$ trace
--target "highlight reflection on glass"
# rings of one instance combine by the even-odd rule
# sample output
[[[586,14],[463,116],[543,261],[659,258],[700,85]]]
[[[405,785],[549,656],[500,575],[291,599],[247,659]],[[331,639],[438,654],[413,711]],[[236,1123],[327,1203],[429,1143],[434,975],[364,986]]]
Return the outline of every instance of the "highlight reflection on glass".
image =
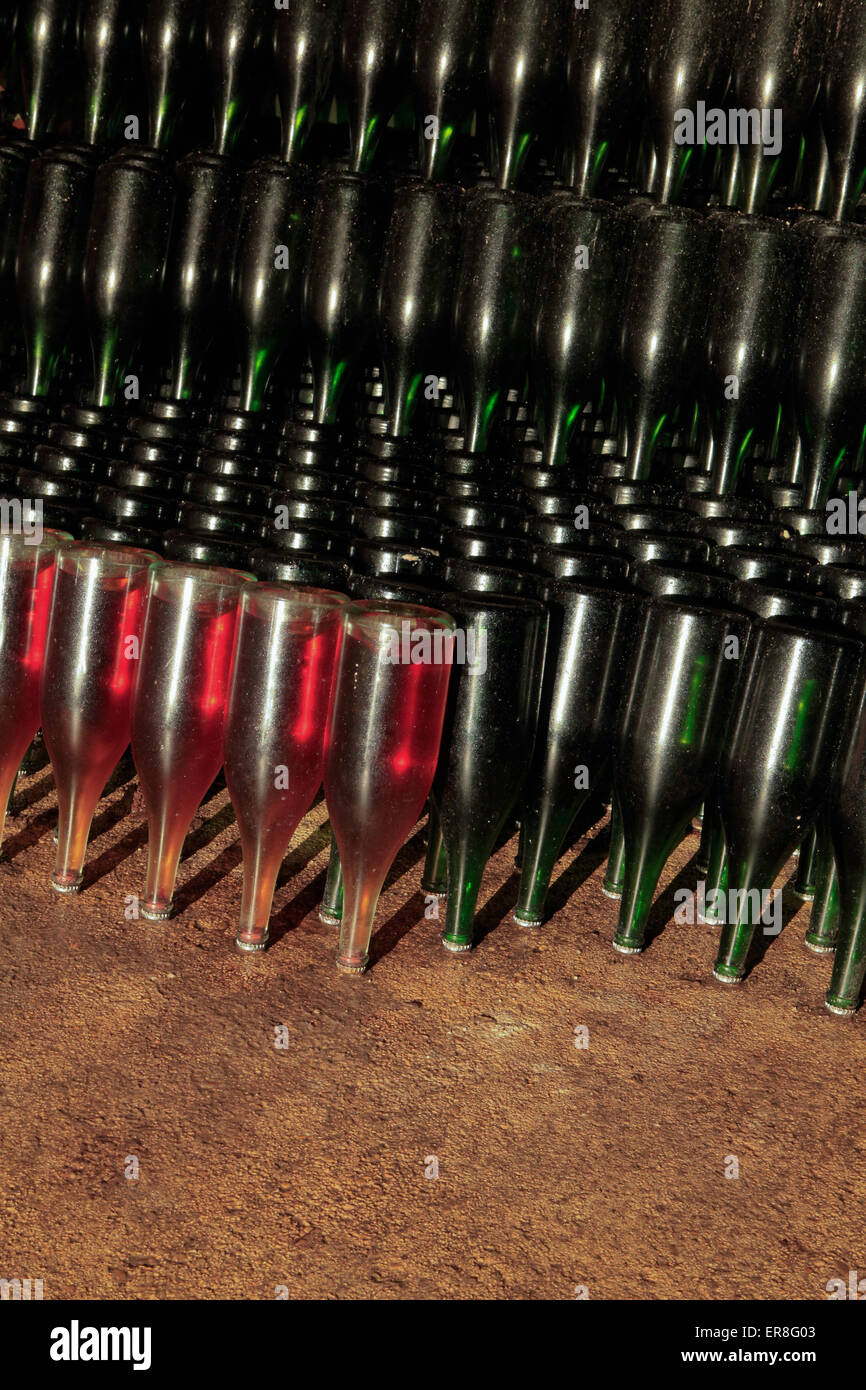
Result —
[[[244,887],[237,941],[240,950],[263,950],[268,938],[268,925],[279,867],[299,822],[311,804],[323,777],[325,722],[347,598],[335,593],[301,586],[255,585],[243,592],[225,738],[225,768],[227,784],[239,826],[244,862]]]
[[[253,577],[231,569],[163,563],[153,566],[148,589],[132,721],[132,750],[147,808],[149,835],[146,895],[140,913],[148,920],[163,920],[171,916],[174,887],[183,843],[197,808],[222,766],[225,720],[241,593]]]
[[[97,546],[73,543],[59,550],[47,637],[41,695],[42,727],[57,789],[59,811],[57,856],[52,885],[58,893],[74,893],[80,888],[88,838],[95,810],[108,780],[130,741],[132,697],[137,667],[146,582],[150,566],[158,558],[154,553],[136,548]]]
[[[453,619],[437,610],[406,604],[368,601],[349,606],[332,694],[325,741],[325,794],[343,871],[344,900],[337,966],[345,972],[358,974],[366,969],[373,919],[384,879],[396,855],[423,810],[436,767],[451,666]]]

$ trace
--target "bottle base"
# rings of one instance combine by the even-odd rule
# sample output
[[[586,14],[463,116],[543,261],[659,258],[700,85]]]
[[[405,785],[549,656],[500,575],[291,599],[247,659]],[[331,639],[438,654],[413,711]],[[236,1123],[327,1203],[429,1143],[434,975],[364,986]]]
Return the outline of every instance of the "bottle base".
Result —
[[[52,889],[59,894],[66,895],[71,895],[76,894],[80,891],[82,884],[83,874],[79,874],[76,878],[64,880],[52,876],[51,883]]]
[[[699,911],[696,911],[695,918],[697,924],[708,926],[719,929],[722,925],[721,921],[717,918],[709,916]]]
[[[422,879],[420,884],[421,890],[425,895],[434,897],[438,899],[443,899],[447,898],[447,890],[443,888],[435,887],[426,882]]]
[[[713,967],[713,978],[719,982],[726,985],[736,985],[742,982],[743,976],[730,973],[724,973],[717,967]]]
[[[323,924],[338,928],[341,924],[341,917],[320,906],[318,913],[319,919]]]
[[[336,961],[336,968],[340,973],[355,976],[362,975],[367,971],[368,958],[365,957],[363,961],[359,963],[352,963],[343,961],[338,957]]]
[[[529,929],[539,927],[543,925],[544,919],[540,914],[534,914],[526,912],[521,912],[515,908],[512,914],[514,922],[520,927]]]
[[[630,942],[624,942],[614,937],[612,944],[615,951],[622,955],[633,956],[644,953],[644,945],[635,945]]]
[[[815,893],[815,888],[800,889],[793,887],[791,891],[794,896],[801,901],[806,902],[814,901]]]
[[[832,1002],[828,996],[825,1000],[825,1006],[828,1012],[835,1016],[842,1017],[853,1017],[857,1010],[857,1006]]]
[[[140,916],[146,920],[152,922],[159,922],[167,920],[172,916],[173,909],[172,904],[162,910],[141,905],[140,910]]]
[[[703,876],[706,876],[709,870],[709,861],[705,862],[699,861],[696,860],[694,867],[696,874]]]
[[[829,943],[825,941],[812,940],[807,936],[804,940],[805,946],[813,953],[817,955],[826,955],[833,954],[836,948],[834,943]]]
[[[622,889],[610,887],[607,883],[603,883],[601,890],[604,896],[613,900],[620,900],[622,897]]]
[[[459,942],[451,940],[446,937],[441,938],[442,945],[445,949],[454,954],[462,954],[467,953],[472,950],[472,942]]]
[[[248,941],[236,936],[235,943],[236,949],[241,952],[247,954],[259,953],[266,949],[268,942],[267,934],[258,941]]]

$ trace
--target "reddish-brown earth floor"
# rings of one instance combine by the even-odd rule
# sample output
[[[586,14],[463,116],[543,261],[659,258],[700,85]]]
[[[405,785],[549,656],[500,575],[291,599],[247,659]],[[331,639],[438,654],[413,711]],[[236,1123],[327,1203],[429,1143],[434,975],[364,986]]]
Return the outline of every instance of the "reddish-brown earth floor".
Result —
[[[806,911],[791,918],[739,988],[712,981],[713,930],[670,923],[673,873],[693,883],[694,834],[669,866],[654,939],[642,958],[621,959],[610,948],[616,906],[601,894],[602,827],[577,844],[559,865],[550,923],[533,933],[512,923],[514,841],[499,852],[482,885],[481,942],[468,959],[447,955],[418,890],[424,833],[420,826],[401,854],[380,905],[370,973],[348,980],[334,973],[334,934],[316,916],[328,853],[324,804],[314,807],[298,835],[278,894],[273,946],[260,958],[244,958],[232,946],[241,885],[238,839],[224,791],[205,804],[180,875],[179,914],[164,926],[126,919],[143,884],[146,836],[132,782],[113,791],[100,808],[81,896],[60,900],[49,889],[54,802],[48,769],[21,782],[1,867],[0,992],[4,1046],[0,1098],[0,1277],[43,1278],[45,1297],[274,1298],[282,1287],[293,1298],[573,1298],[579,1285],[593,1298],[825,1298],[827,1280],[866,1268],[866,1128],[860,1096],[866,1067],[866,1012],[852,1022],[831,1019],[822,1006],[829,966],[802,946]],[[786,892],[786,919],[799,904]]]

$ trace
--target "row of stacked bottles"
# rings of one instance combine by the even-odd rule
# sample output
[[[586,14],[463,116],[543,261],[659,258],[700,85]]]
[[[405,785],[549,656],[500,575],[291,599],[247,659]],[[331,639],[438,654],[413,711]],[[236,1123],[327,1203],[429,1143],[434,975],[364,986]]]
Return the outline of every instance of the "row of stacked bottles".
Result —
[[[660,871],[700,810],[709,920],[732,888],[736,920],[724,919],[717,978],[739,980],[758,920],[754,906],[802,841],[798,889],[818,895],[810,945],[834,950],[842,898],[847,981],[833,986],[832,1006],[848,1012],[856,1001],[862,926],[841,807],[857,777],[860,724],[852,713],[866,577],[857,493],[866,437],[866,231],[860,226],[866,116],[866,5],[767,0],[576,3],[571,0],[344,0],[81,1],[21,0],[0,14],[4,133],[0,154],[0,469],[5,525],[55,527],[95,547],[136,547],[181,563],[231,567],[277,585],[313,585],[369,602],[442,609],[486,647],[484,675],[454,669],[430,817],[425,889],[448,893],[446,945],[468,948],[484,863],[518,819],[521,831],[518,922],[539,925],[554,867],[570,833],[614,805],[606,891],[622,898],[617,949],[639,951]],[[342,866],[335,846],[322,914],[342,917]]]

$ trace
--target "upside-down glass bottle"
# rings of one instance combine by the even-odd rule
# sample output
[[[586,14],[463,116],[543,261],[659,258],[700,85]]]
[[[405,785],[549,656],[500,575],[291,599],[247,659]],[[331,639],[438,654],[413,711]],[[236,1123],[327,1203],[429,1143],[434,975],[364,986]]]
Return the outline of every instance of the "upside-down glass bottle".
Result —
[[[477,86],[486,49],[492,0],[428,0],[418,12],[411,57],[416,116],[419,136],[419,162],[423,178],[430,180],[442,177],[449,164],[457,136],[471,115],[477,100]]]
[[[707,281],[711,262],[712,234],[708,221],[685,208],[661,207],[652,209],[636,226],[629,267],[619,348],[618,398],[621,402],[624,426],[620,452],[626,459],[626,478],[648,478],[661,433],[677,409],[693,408],[694,385],[699,369],[707,312]]]
[[[610,751],[621,694],[628,677],[635,624],[643,605],[636,596],[571,579],[548,584],[544,592],[549,619],[535,751],[522,800],[521,825],[522,847],[520,889],[513,917],[522,926],[540,925],[544,917],[544,905],[552,873],[569,828],[584,804],[610,779]]]
[[[58,532],[45,531],[40,542],[35,535],[0,534],[0,729],[0,844],[2,840],[9,799],[21,762],[40,725],[40,688],[57,548],[60,543],[71,538]]]
[[[222,307],[230,295],[236,225],[237,172],[229,160],[214,154],[191,154],[179,163],[175,173],[177,193],[165,269],[163,330],[167,343],[164,353],[169,365],[169,398],[173,401],[187,401],[204,375]]]
[[[147,99],[147,133],[149,146],[157,150],[168,148],[174,139],[185,108],[196,92],[197,83],[192,76],[196,69],[196,49],[201,36],[202,11],[197,0],[147,0],[142,26],[141,41]]]
[[[488,446],[491,426],[503,407],[508,389],[525,377],[528,333],[527,261],[533,200],[525,195],[499,191],[483,186],[466,195],[462,216],[462,242],[453,300],[452,356],[454,377],[462,408],[461,415],[466,452],[483,454]]]
[[[98,408],[114,405],[127,373],[143,371],[135,357],[151,318],[150,310],[160,291],[171,218],[172,192],[169,178],[157,165],[147,166],[110,161],[102,165],[96,176],[83,278],[85,314],[94,364],[93,404]]]
[[[140,913],[148,920],[159,921],[171,916],[174,887],[183,843],[197,808],[223,764],[225,720],[241,593],[253,577],[238,571],[197,565],[161,563],[151,568],[132,713],[132,750],[147,809],[149,837],[146,894]]]
[[[326,113],[325,104],[330,96],[335,54],[342,11],[342,0],[294,0],[276,11],[273,43],[282,132],[282,159],[290,164],[300,159],[319,116]]]
[[[323,778],[324,732],[346,598],[331,592],[307,588],[256,584],[247,588],[242,595],[237,642],[225,734],[225,774],[239,827],[244,861],[244,887],[236,944],[243,951],[260,951],[265,945],[278,870],[299,822],[309,808]]]
[[[538,218],[536,251],[538,276],[532,326],[531,382],[538,407],[543,467],[562,467],[566,462],[569,440],[587,404],[603,400],[617,315],[615,311],[622,274],[622,230],[614,207],[600,201],[565,196],[560,193],[544,201]]]
[[[829,788],[829,777],[839,744],[852,685],[863,646],[858,640],[797,624],[771,620],[758,626],[740,705],[720,774],[718,798],[727,846],[727,884],[729,901],[733,890],[738,908],[724,926],[713,974],[721,983],[737,983],[744,975],[750,946],[776,876],[821,810]]]
[[[825,997],[826,1006],[833,1015],[850,1016],[858,1009],[866,967],[866,820],[864,816],[866,777],[866,662],[861,662],[850,708],[845,744],[840,751],[839,767],[833,783],[827,813],[838,878],[838,930],[831,982]]]
[[[300,365],[303,347],[299,334],[289,331],[299,316],[306,262],[310,192],[308,171],[302,166],[289,166],[277,160],[259,160],[246,172],[240,204],[238,238],[232,281],[234,311],[239,340],[240,374],[240,410],[254,412],[263,409],[267,390],[281,357],[289,358],[282,375],[290,379]]]
[[[468,597],[455,595],[444,599],[466,635],[466,661],[455,668],[439,762],[431,798],[441,829],[447,863],[447,910],[443,945],[455,954],[471,950],[474,940],[474,922],[482,876],[498,837],[516,807],[526,777],[537,716],[547,616],[543,605],[534,599],[479,592]]]
[[[16,274],[19,304],[27,349],[26,393],[35,396],[47,395],[58,387],[61,374],[75,348],[81,316],[82,279],[93,185],[93,170],[87,160],[49,152],[33,160],[29,168],[20,228]]]
[[[383,131],[398,105],[405,83],[408,54],[410,9],[400,0],[345,0],[340,49],[341,82],[349,110],[350,150],[350,169],[357,174],[369,171]]]
[[[77,543],[61,548],[58,555],[42,682],[41,705],[43,735],[54,773],[59,809],[57,855],[52,885],[59,893],[75,893],[81,886],[87,843],[95,810],[107,782],[130,741],[132,696],[137,668],[146,585],[150,565],[158,559],[152,551]]]
[[[630,689],[614,753],[614,788],[623,828],[625,865],[622,900],[613,946],[624,955],[642,952],[651,903],[664,865],[705,801],[711,799],[724,740],[741,675],[741,661],[749,636],[748,618],[718,605],[667,598],[651,600],[644,623]]]
[[[344,898],[337,966],[344,973],[359,974],[366,970],[374,915],[385,877],[398,851],[423,810],[436,766],[451,667],[453,620],[444,612],[419,606],[365,600],[345,610],[345,623],[325,736],[325,796],[344,876]]]

